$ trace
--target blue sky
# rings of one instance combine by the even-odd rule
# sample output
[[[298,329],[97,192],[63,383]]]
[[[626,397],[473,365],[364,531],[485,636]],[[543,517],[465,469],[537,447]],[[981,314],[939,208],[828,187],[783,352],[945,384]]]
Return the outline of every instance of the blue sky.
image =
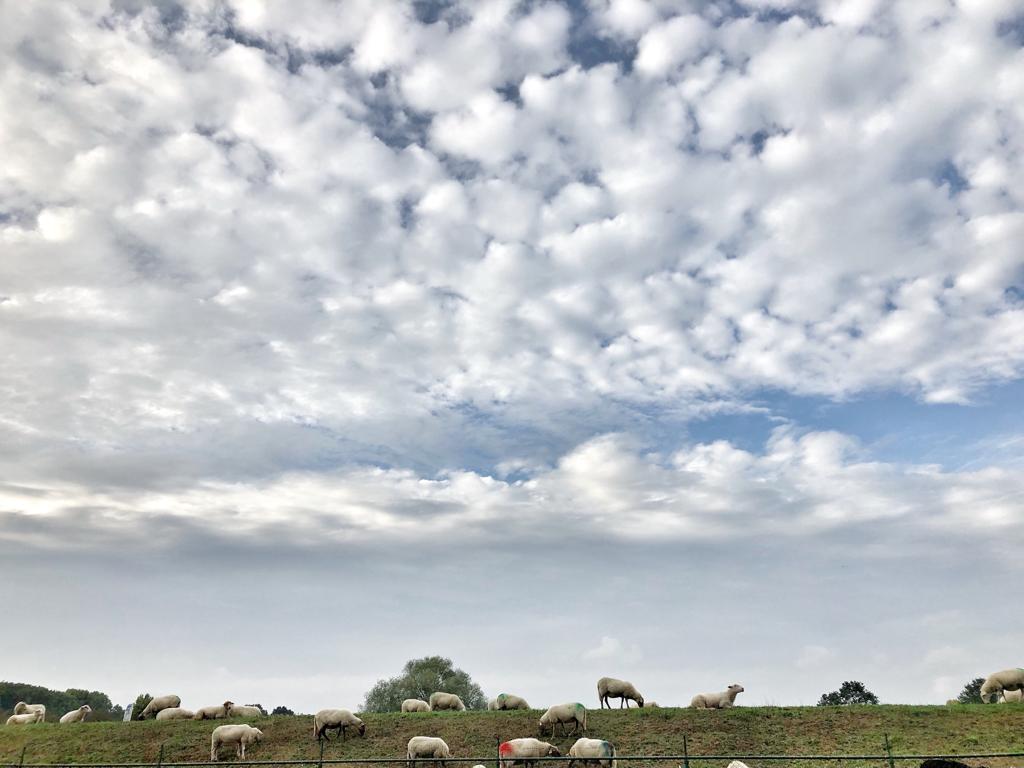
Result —
[[[877,0],[581,0],[448,2],[195,0],[154,4],[87,0],[12,8],[0,44],[0,404],[0,557],[15,565],[0,610],[43,642],[0,675],[43,684],[106,690],[119,700],[174,687],[188,705],[255,700],[303,709],[359,705],[363,692],[415,655],[450,654],[492,691],[514,689],[535,703],[583,699],[600,675],[626,676],[664,705],[741,680],[748,703],[810,703],[845,679],[860,678],[888,701],[944,702],[972,677],[1019,663],[1011,633],[996,633],[1024,543],[1024,304],[1024,58],[1019,4],[1008,0],[881,2]],[[176,639],[147,650],[118,643],[167,621]],[[252,634],[297,653],[270,658],[231,639]],[[426,639],[401,632],[410,621],[430,628]],[[522,628],[493,631],[512,610]],[[57,637],[89,638],[70,654]],[[629,620],[597,621],[617,607]]]

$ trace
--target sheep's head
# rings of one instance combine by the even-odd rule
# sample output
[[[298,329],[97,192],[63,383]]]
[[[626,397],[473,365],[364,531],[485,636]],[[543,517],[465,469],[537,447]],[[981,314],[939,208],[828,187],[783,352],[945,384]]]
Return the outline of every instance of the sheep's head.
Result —
[[[547,756],[561,756],[561,752],[556,746],[550,744],[548,745]]]
[[[358,729],[360,736],[364,736],[365,735],[365,731],[366,727],[365,724],[366,723],[360,722]]]
[[[981,700],[985,703],[991,703],[1002,691],[1002,686],[996,682],[985,681],[982,685],[979,692]],[[17,706],[15,710],[17,713]]]
[[[744,688],[739,684],[733,684],[728,687],[728,691],[736,693],[743,692]]]
[[[23,714],[27,711],[27,706],[26,702],[23,701],[16,703],[13,710],[13,714]]]
[[[540,734],[544,735],[547,725],[547,715],[540,717],[538,728]]]
[[[636,702],[638,703],[639,707],[643,708],[644,706],[644,699],[642,695],[638,694],[636,698]]]
[[[80,709],[83,713],[91,713],[92,711],[91,707],[87,704],[82,706]]]
[[[262,740],[263,734],[261,730],[256,728],[252,728],[249,734],[251,738],[252,742],[258,743]]]

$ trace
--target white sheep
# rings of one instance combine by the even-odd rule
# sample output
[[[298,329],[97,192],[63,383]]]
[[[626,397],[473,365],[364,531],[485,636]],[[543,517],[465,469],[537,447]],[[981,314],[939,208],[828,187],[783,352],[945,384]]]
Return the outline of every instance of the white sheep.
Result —
[[[723,708],[729,708],[733,706],[738,693],[743,692],[744,688],[739,684],[731,684],[726,690],[722,692],[698,694],[692,700],[690,706],[694,708],[706,708],[710,709]]]
[[[169,707],[160,710],[156,715],[155,720],[160,721],[195,719],[195,712],[179,707]]]
[[[46,706],[42,704],[28,704],[22,701],[15,704],[12,714],[19,715],[37,713],[41,715],[38,722],[44,722],[46,715]]]
[[[533,738],[517,738],[502,743],[499,747],[499,768],[512,768],[515,764],[529,765],[535,762],[537,758],[552,756],[560,756],[561,754],[557,747],[549,743]]]
[[[7,725],[24,725],[43,722],[43,715],[38,712],[29,712],[31,713],[15,714],[11,715],[6,722]]]
[[[988,676],[983,683],[980,689],[980,696],[983,702],[988,703],[997,698],[999,694],[1006,690],[1013,691],[1024,689],[1024,669],[1020,668],[999,671]]]
[[[180,707],[181,701],[180,697],[176,695],[165,695],[152,698],[139,715],[140,720],[147,719],[148,716],[154,716],[164,709]]]
[[[326,734],[327,730],[337,730],[340,734],[344,741],[347,727],[352,727],[358,730],[360,735],[365,735],[365,723],[346,709],[322,709],[314,715],[313,726],[314,738],[319,740],[328,738]]]
[[[432,711],[445,710],[451,710],[466,711],[465,705],[458,695],[442,692],[435,692],[430,695],[429,702]]]
[[[726,768],[750,768],[746,764],[742,762],[737,760],[733,760]]]
[[[414,768],[416,760],[433,760],[435,768],[441,768],[442,764],[439,760],[450,758],[451,754],[447,744],[442,738],[423,736],[415,736],[410,739],[407,746],[407,759],[409,768]]]
[[[88,714],[92,712],[91,708],[87,703],[77,709],[69,711],[59,719],[59,723],[66,724],[80,722],[84,722]]]
[[[214,719],[223,719],[231,717],[231,714],[235,705],[230,701],[225,701],[222,705],[202,707],[194,712],[193,719],[197,720]]]
[[[243,717],[261,717],[265,716],[265,712],[260,707],[253,705],[233,705],[231,708],[230,717],[234,718]]]
[[[498,710],[498,703],[497,698],[493,698],[488,701],[487,709],[493,711]]]
[[[655,701],[646,701],[644,705],[645,708],[658,708],[661,706]]]
[[[1024,701],[1024,689],[1014,691],[1004,690],[999,700],[999,703],[1011,703]]]
[[[501,693],[496,698],[496,709],[501,710],[526,710],[530,709],[529,704],[521,697],[516,695]]]
[[[222,725],[215,728],[212,733],[211,740],[211,761],[218,761],[218,748],[224,745],[236,745],[236,755],[244,760],[246,752],[246,747],[261,742],[263,735],[262,731],[246,724],[234,724],[232,725]]]
[[[569,768],[573,768],[577,760],[585,765],[598,766],[598,768],[616,768],[617,764],[615,747],[609,742],[604,740],[581,737],[569,748],[568,757],[573,758],[569,762]]]
[[[631,682],[608,677],[603,677],[598,680],[597,688],[602,709],[606,704],[610,710],[609,698],[620,698],[620,709],[623,705],[628,708],[630,700],[635,701],[641,708],[645,705],[643,697]]]
[[[543,714],[539,721],[540,734],[544,734],[546,729],[550,728],[553,737],[556,725],[562,725],[563,735],[575,734],[580,726],[585,734],[587,727],[587,710],[580,702],[552,706]],[[573,722],[574,726],[570,734],[566,734],[565,723]]]
[[[411,698],[403,700],[401,707],[401,712],[431,712],[431,707],[429,703],[420,699]]]

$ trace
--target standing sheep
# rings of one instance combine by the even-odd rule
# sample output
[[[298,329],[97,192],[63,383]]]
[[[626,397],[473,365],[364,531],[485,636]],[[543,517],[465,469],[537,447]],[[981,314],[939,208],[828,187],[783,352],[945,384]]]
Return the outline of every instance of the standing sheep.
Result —
[[[18,715],[38,713],[40,715],[39,722],[44,722],[46,715],[46,706],[42,704],[28,704],[22,701],[15,704],[13,711],[13,714]]]
[[[328,738],[326,732],[333,729],[340,733],[342,740],[345,740],[346,728],[351,727],[356,728],[361,736],[365,735],[365,723],[346,709],[324,709],[317,712],[313,721],[314,739],[323,740]]]
[[[643,697],[631,682],[608,677],[602,677],[597,684],[600,704],[602,709],[607,705],[610,710],[609,698],[620,698],[620,708],[624,706],[628,708],[630,700],[635,701],[641,708],[645,705]]]
[[[160,721],[195,719],[195,712],[179,707],[168,707],[159,711],[156,715],[155,720]]]
[[[139,715],[139,719],[143,720],[150,716],[154,716],[164,709],[171,708],[180,707],[181,701],[180,697],[176,695],[163,695],[165,696],[153,697]]]
[[[692,700],[690,706],[694,708],[701,708],[714,709],[729,708],[733,706],[738,693],[743,692],[744,688],[738,684],[732,684],[723,692],[698,694]]]
[[[466,711],[465,705],[458,695],[442,692],[435,692],[430,695],[429,702],[432,711],[447,710],[451,710]]]
[[[575,734],[578,727],[582,727],[582,731],[586,733],[587,723],[587,710],[580,702],[552,706],[543,714],[539,721],[539,729],[542,736],[549,727],[553,737],[555,733],[555,725],[562,725],[563,735]],[[573,722],[574,726],[570,734],[566,734],[565,723]]]
[[[211,740],[211,761],[218,761],[218,748],[223,745],[236,745],[236,755],[244,760],[247,746],[257,743],[262,740],[263,734],[259,729],[245,724],[236,724],[234,725],[222,725],[215,728],[212,733]]]
[[[1020,668],[999,671],[988,676],[983,683],[980,689],[980,696],[983,702],[988,703],[997,698],[999,694],[1007,690],[1014,691],[1024,689],[1024,669]]]
[[[420,699],[410,698],[412,699],[406,699],[402,702],[401,709],[402,712],[430,712],[431,708],[429,703]]]
[[[32,712],[28,713],[11,715],[6,722],[7,725],[25,725],[43,722],[43,715],[37,712]]]
[[[87,715],[91,713],[91,707],[87,704],[86,704],[77,709],[72,710],[65,714],[59,719],[59,723],[64,724],[83,722],[86,720]]]
[[[496,700],[497,710],[526,710],[530,709],[529,704],[522,697],[514,695],[502,693],[497,696]]]
[[[410,739],[407,746],[407,759],[409,768],[414,768],[417,759],[433,759],[435,768],[441,768],[443,764],[438,761],[451,757],[450,750],[445,741],[437,737],[415,736]]]
[[[617,764],[615,747],[609,742],[604,740],[587,738],[583,737],[578,739],[569,750],[568,755],[573,759],[569,761],[569,768],[573,768],[577,760],[581,761],[585,766],[589,765],[601,768],[616,768]]]
[[[516,764],[529,765],[535,762],[537,758],[552,756],[560,756],[561,754],[557,747],[549,743],[533,738],[516,738],[499,745],[499,768],[513,768]]]
[[[230,717],[234,707],[234,703],[230,701],[225,701],[222,705],[216,706],[209,706],[198,709],[193,716],[194,720],[217,719],[224,719]]]

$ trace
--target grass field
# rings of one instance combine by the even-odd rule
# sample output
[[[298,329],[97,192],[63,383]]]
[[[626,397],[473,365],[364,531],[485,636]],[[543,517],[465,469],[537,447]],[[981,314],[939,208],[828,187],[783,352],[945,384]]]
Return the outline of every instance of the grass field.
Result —
[[[667,709],[590,711],[588,735],[612,740],[620,754],[681,754],[683,734],[687,735],[690,754],[883,754],[884,733],[889,735],[895,754],[958,754],[978,752],[1024,752],[1024,705],[885,706],[819,708],[743,707],[722,711]],[[0,764],[16,764],[25,746],[25,763],[118,762],[154,762],[163,744],[165,761],[201,761],[209,758],[209,736],[216,723],[209,721],[93,723],[69,726],[50,723],[18,727],[0,726]],[[538,712],[474,712],[366,715],[367,735],[328,743],[324,758],[403,757],[408,739],[415,735],[441,736],[451,746],[453,757],[494,756],[497,739],[536,735]],[[246,756],[255,760],[316,759],[319,750],[312,737],[311,716],[279,716],[253,721],[265,734],[264,742]],[[972,762],[992,766],[1024,766],[1024,758],[1000,758]],[[565,752],[574,738],[549,738]],[[836,768],[835,763],[803,763],[805,767]],[[696,765],[701,768],[725,764],[718,761]],[[627,768],[641,768],[645,762],[629,763]]]

